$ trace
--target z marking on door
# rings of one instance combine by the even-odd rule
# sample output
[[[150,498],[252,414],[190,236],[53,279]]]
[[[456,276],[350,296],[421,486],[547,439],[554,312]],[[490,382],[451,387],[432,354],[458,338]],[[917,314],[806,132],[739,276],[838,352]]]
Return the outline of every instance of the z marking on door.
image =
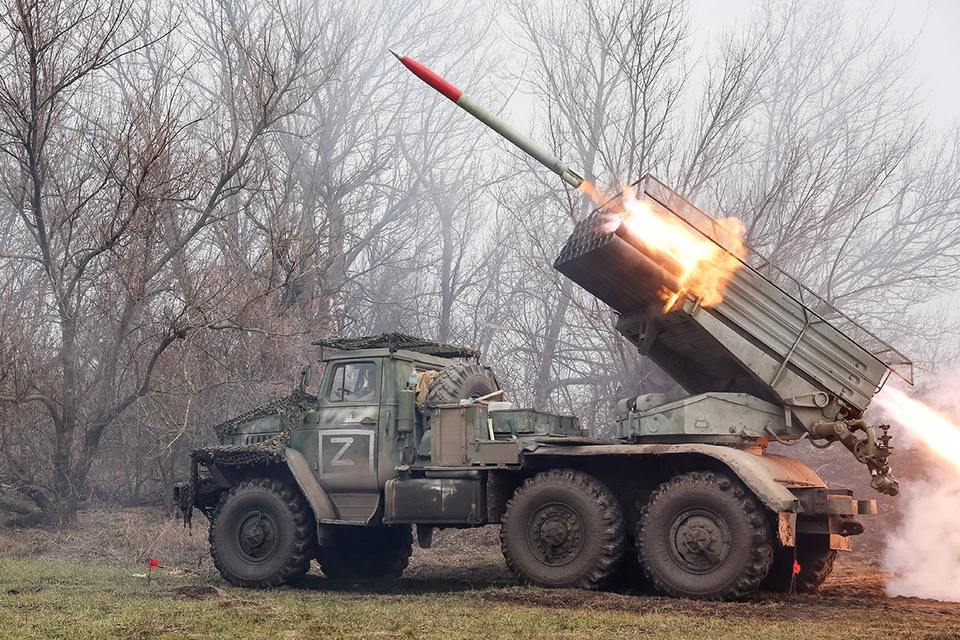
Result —
[[[351,459],[343,459],[343,456],[350,446],[354,441],[354,437],[344,437],[329,438],[332,444],[343,444],[342,448],[334,456],[331,462],[331,466],[351,466],[356,463]]]
[[[332,429],[319,432],[319,465],[321,474],[334,474],[347,472],[351,473],[372,471],[374,467],[375,431],[367,429]]]

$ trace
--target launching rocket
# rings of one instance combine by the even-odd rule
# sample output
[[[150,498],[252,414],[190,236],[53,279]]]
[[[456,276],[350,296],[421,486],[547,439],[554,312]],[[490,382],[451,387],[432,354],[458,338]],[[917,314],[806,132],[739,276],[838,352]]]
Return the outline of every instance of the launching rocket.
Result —
[[[418,77],[436,90],[552,171],[573,187],[579,188],[584,180],[583,176],[571,168],[547,150],[531,140],[427,67],[408,56],[401,55],[391,49],[390,52],[405,66]]]

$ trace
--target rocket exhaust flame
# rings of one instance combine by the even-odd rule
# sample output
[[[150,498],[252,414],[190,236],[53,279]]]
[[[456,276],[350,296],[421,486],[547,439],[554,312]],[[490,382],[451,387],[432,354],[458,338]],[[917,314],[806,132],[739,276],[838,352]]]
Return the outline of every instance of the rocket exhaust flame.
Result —
[[[900,505],[901,520],[887,537],[882,566],[893,574],[885,586],[889,596],[914,596],[960,603],[960,516],[954,507],[960,499],[960,426],[945,415],[895,389],[885,388],[873,399],[891,420],[905,428],[931,452],[945,462],[942,472],[929,479],[911,482],[904,493],[905,503]],[[952,393],[955,381],[945,382],[941,380],[939,386],[945,393]],[[935,466],[927,466],[928,474]]]
[[[727,230],[731,240],[726,248],[721,247],[670,213],[660,213],[651,202],[638,198],[632,187],[622,187],[620,202],[622,213],[612,217],[606,232],[615,232],[644,253],[676,279],[672,286],[665,283],[662,293],[666,311],[672,308],[682,294],[690,294],[698,298],[702,306],[712,306],[722,301],[722,290],[746,254],[743,242],[744,227],[738,218],[730,218],[718,221]],[[579,188],[601,206],[610,200],[586,179]]]
[[[960,475],[960,427],[947,417],[922,403],[893,388],[885,388],[875,396],[874,400],[891,419],[910,431],[912,435],[926,444],[932,452],[953,466]]]
[[[669,311],[682,295],[690,294],[698,298],[701,305],[713,306],[722,300],[721,291],[746,254],[742,241],[744,229],[739,220],[732,218],[720,221],[734,241],[724,249],[670,213],[657,212],[651,203],[638,198],[631,187],[623,187],[617,212],[609,216],[609,229],[603,229],[608,233],[615,232],[667,272],[659,294]],[[512,127],[429,68],[408,56],[389,50],[393,55],[416,76],[549,169],[570,185],[578,189],[601,206],[610,199],[577,171]]]

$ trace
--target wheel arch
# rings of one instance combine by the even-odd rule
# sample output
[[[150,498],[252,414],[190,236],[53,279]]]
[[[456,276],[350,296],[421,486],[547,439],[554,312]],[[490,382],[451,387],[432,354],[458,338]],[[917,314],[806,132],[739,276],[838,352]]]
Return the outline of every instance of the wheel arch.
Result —
[[[317,523],[339,519],[339,513],[329,496],[319,483],[302,453],[294,449],[286,448],[284,458],[291,475],[314,513]]]
[[[777,535],[782,545],[793,546],[796,533],[796,516],[801,504],[789,488],[826,486],[813,470],[796,460],[773,454],[758,455],[748,451],[718,445],[685,444],[567,446],[545,446],[524,454],[524,465],[534,471],[559,466],[581,470],[592,474],[612,488],[618,495],[625,513],[638,508],[635,503],[644,499],[644,495],[672,477],[690,471],[719,471],[728,473],[740,480],[778,520]]]
[[[270,478],[279,480],[298,489],[310,507],[319,526],[320,522],[339,520],[339,513],[329,496],[319,483],[302,453],[287,446],[277,459],[250,465],[241,465],[219,464],[214,460],[204,464],[218,486],[217,492],[222,493],[246,480],[257,478]]]

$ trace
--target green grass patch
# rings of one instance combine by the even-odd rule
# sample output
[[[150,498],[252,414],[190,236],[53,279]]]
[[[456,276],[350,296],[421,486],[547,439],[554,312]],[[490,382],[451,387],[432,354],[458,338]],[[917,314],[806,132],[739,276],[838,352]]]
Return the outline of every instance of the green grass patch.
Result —
[[[875,612],[860,610],[851,616],[814,602],[765,601],[745,603],[704,603],[620,594],[550,591],[507,585],[471,588],[463,580],[405,579],[389,586],[336,584],[312,573],[299,588],[256,591],[231,588],[211,573],[156,572],[152,585],[132,574],[143,573],[145,567],[103,567],[33,559],[1,559],[0,564],[0,635],[4,638],[304,638],[344,637],[369,638],[597,638],[620,637],[661,638],[836,638],[869,638],[919,636],[936,637],[957,622],[922,613],[897,617],[896,624],[885,618],[879,605]]]

